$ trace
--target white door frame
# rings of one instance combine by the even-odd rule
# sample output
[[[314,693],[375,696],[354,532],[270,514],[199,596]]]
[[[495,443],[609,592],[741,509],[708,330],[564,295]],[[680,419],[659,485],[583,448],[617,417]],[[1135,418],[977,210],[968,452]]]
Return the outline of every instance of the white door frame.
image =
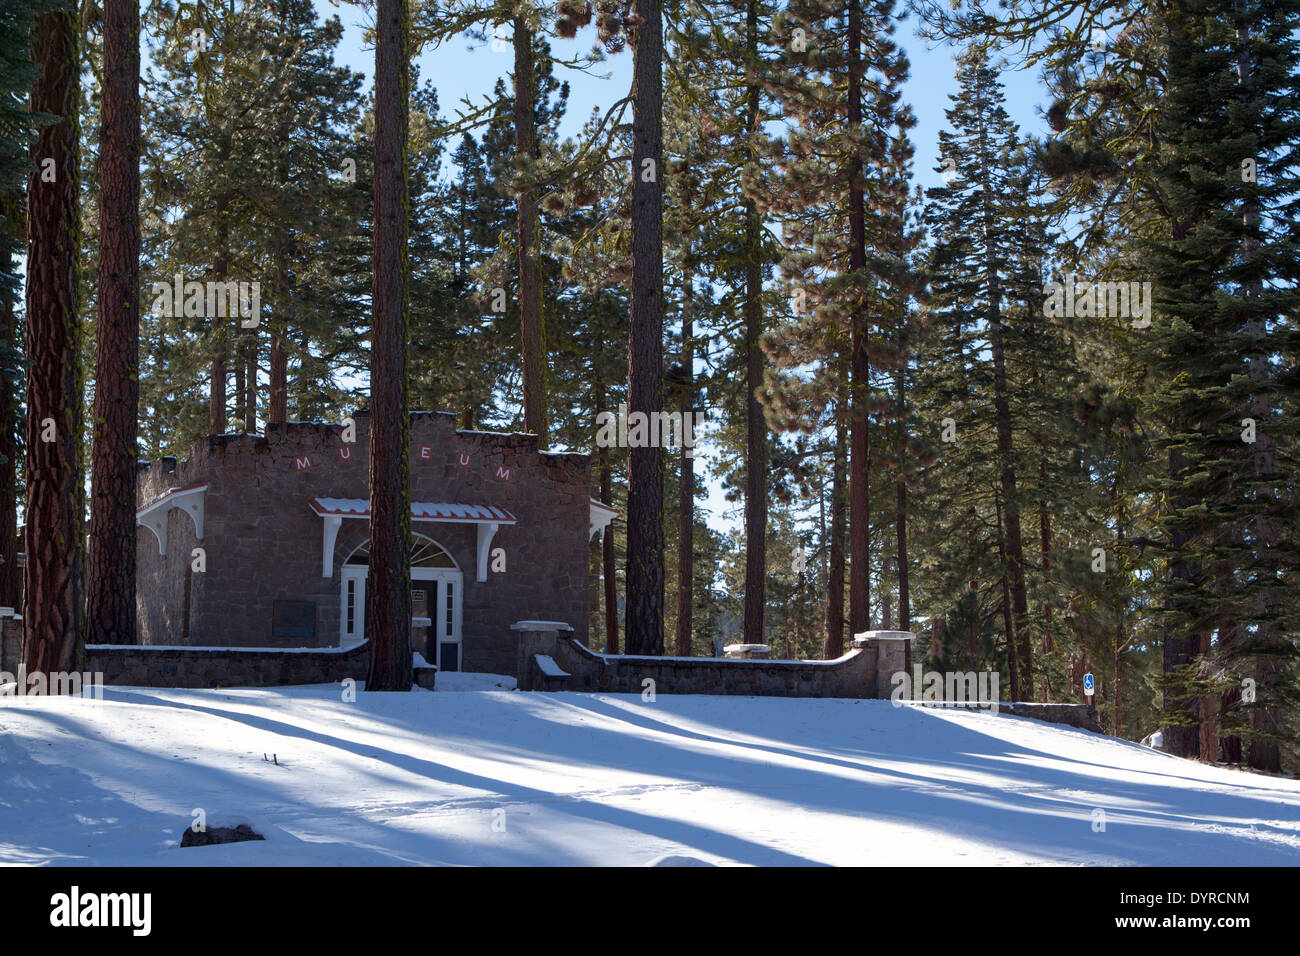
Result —
[[[441,652],[442,643],[458,644],[458,666],[463,669],[462,611],[463,597],[463,572],[452,568],[410,568],[411,582],[421,581],[431,583],[434,592],[431,613],[435,650],[435,665],[442,669]],[[345,648],[356,646],[365,640],[366,580],[368,576],[368,566],[343,566],[340,576],[340,647]],[[352,631],[348,629],[348,598],[351,586],[354,600]],[[448,583],[452,589],[451,613],[449,617],[446,602]]]
[[[446,642],[457,645],[458,669],[463,670],[463,646],[461,622],[462,615],[463,573],[454,569],[428,568],[424,569],[412,569],[412,578],[433,583],[434,597],[432,612],[433,621],[434,663],[441,671],[444,666],[441,656],[442,646]],[[452,597],[450,610],[447,605],[447,585],[451,585]]]
[[[355,647],[365,640],[365,584],[369,569],[365,566],[343,566],[340,576],[340,634],[339,647],[344,648]],[[349,631],[348,610],[349,588],[351,588],[354,600],[352,628]]]

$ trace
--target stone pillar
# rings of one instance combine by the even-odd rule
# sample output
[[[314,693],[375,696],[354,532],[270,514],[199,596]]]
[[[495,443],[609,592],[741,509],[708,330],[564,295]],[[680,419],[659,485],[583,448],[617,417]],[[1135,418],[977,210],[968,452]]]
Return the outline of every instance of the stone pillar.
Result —
[[[574,630],[569,624],[562,622],[524,620],[511,625],[511,630],[516,632],[518,638],[516,666],[516,676],[519,690],[532,690],[532,659],[535,654],[542,654],[555,658],[561,636],[571,634]]]
[[[906,670],[907,650],[907,642],[915,639],[914,632],[884,630],[874,630],[854,634],[854,645],[865,650],[874,648],[876,652],[875,685],[873,697],[877,699],[887,699],[891,696],[893,675]]]
[[[726,658],[750,659],[770,659],[770,646],[766,644],[732,644],[724,647],[723,651]]]

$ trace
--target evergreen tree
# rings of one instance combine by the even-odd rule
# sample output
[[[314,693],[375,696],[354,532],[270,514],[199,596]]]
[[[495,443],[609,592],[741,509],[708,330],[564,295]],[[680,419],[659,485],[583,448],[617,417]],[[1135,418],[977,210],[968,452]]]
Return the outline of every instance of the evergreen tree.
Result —
[[[14,255],[22,248],[25,229],[25,201],[23,190],[30,170],[30,144],[38,124],[56,118],[30,114],[25,100],[41,66],[31,56],[32,31],[38,14],[54,7],[50,0],[15,0],[0,10],[0,606],[16,607],[19,602],[22,574],[17,561],[19,547],[17,538],[18,464],[23,455],[22,434],[24,429],[22,407],[24,348],[18,301],[21,290],[21,278],[14,269]]]
[[[78,191],[79,174],[77,109],[79,90],[78,18],[74,9],[61,5],[37,16],[31,55],[41,66],[30,96],[31,111],[57,118],[42,128],[31,150],[27,216],[28,229],[26,325],[27,375],[24,627],[22,662],[29,672],[67,672],[76,670],[83,638],[84,596],[83,478],[80,463],[82,380],[78,352],[80,325],[77,299]]]
[[[1158,171],[1169,211],[1169,233],[1146,244],[1157,297],[1148,361],[1159,382],[1149,405],[1165,427],[1160,446],[1169,458],[1168,476],[1155,484],[1166,502],[1159,523],[1169,558],[1164,590],[1166,736],[1174,752],[1217,759],[1219,749],[1206,719],[1224,685],[1245,683],[1248,692],[1230,703],[1224,726],[1248,742],[1247,762],[1259,769],[1279,770],[1284,708],[1295,705],[1288,672],[1295,666],[1296,605],[1281,583],[1296,565],[1296,546],[1279,532],[1296,521],[1294,483],[1281,480],[1297,431],[1293,368],[1296,296],[1295,226],[1296,165],[1289,144],[1297,117],[1297,8],[1292,4],[1195,2],[1169,14],[1168,76],[1162,105],[1166,148]],[[1253,160],[1259,175],[1243,175],[1243,159]]]
[[[891,2],[815,2],[789,4],[776,26],[786,46],[770,84],[792,125],[787,135],[771,139],[767,151],[777,174],[758,187],[760,210],[781,217],[788,253],[782,263],[790,285],[792,318],[772,337],[770,352],[779,367],[794,369],[811,366],[811,374],[768,390],[776,417],[792,422],[814,422],[833,401],[846,422],[850,451],[848,458],[849,624],[853,634],[870,628],[871,550],[870,428],[872,415],[886,411],[894,404],[874,388],[870,369],[899,363],[898,337],[890,326],[885,303],[906,299],[911,284],[889,244],[901,235],[897,221],[899,177],[868,160],[892,154],[891,142],[905,135],[913,120],[899,99],[908,68],[907,58],[892,40],[895,16]],[[826,653],[835,654],[838,641],[830,640]]]
[[[410,636],[411,604],[409,581],[410,525],[410,422],[407,374],[407,301],[409,277],[407,203],[407,148],[410,36],[407,0],[380,0],[376,15],[374,170],[374,278],[370,394],[370,567],[366,623],[371,650],[366,689],[374,691],[409,691],[412,681]]]
[[[1005,580],[1012,603],[1006,637],[1012,698],[1016,700],[1033,700],[1033,652],[1029,634],[1028,591],[1021,523],[1022,499],[1018,485],[1012,402],[1014,385],[1008,374],[1008,319],[1017,302],[1025,325],[1037,318],[1029,313],[1028,297],[1037,293],[1016,270],[1033,256],[1032,245],[1043,234],[1024,227],[1034,218],[1027,199],[1029,183],[1017,129],[1005,112],[1002,88],[982,46],[975,45],[958,61],[958,90],[946,115],[954,130],[940,132],[940,158],[947,184],[931,191],[927,219],[935,239],[929,266],[935,320],[951,327],[937,336],[938,353],[926,357],[927,389],[943,388],[958,406],[942,417],[953,422],[952,444],[960,460],[952,464],[965,474],[966,487],[988,505],[986,479],[979,474],[986,463],[996,476],[998,524],[995,542],[1007,561],[995,580]],[[982,440],[987,433],[993,436],[992,456]]]
[[[100,644],[132,644],[136,638],[136,438],[138,415],[140,110],[139,105],[139,17],[137,0],[105,0],[103,13],[104,59],[99,163],[100,203],[97,357],[95,376],[94,440],[87,590],[87,632],[89,642]]]

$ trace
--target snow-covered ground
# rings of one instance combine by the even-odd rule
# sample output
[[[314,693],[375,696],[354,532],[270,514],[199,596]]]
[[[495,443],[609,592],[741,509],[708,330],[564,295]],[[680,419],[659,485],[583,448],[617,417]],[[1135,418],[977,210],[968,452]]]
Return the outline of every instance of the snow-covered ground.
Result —
[[[0,863],[151,865],[402,864],[1009,864],[1300,865],[1300,782],[1200,765],[1098,735],[1024,719],[862,701],[660,695],[652,704],[637,696],[521,693],[509,678],[440,674],[436,693],[364,694],[348,703],[337,686],[211,691],[107,687],[104,700],[11,698],[0,706]],[[212,826],[245,821],[268,837],[266,841],[179,850],[176,844],[198,809]]]

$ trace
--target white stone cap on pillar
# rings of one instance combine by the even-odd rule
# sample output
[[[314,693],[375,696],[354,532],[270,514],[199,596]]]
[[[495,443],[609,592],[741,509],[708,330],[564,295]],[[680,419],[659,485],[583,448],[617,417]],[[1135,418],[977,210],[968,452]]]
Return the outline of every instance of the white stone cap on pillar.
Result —
[[[916,636],[914,632],[891,630],[871,630],[854,634],[854,644],[864,644],[873,640],[913,640]]]
[[[16,617],[15,610],[13,607],[0,607],[0,619]]]
[[[564,631],[573,632],[573,627],[567,623],[555,621],[524,620],[526,621],[519,621],[510,626],[512,630],[536,631]]]
[[[724,647],[724,652],[770,651],[770,645],[766,644],[731,644]]]

